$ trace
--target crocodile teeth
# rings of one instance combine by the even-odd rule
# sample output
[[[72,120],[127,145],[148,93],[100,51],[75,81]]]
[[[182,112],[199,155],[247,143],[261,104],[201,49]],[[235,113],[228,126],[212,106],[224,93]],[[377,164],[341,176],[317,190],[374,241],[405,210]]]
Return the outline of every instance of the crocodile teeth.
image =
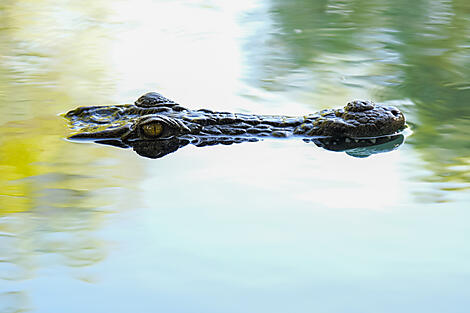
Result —
[[[369,140],[374,144],[376,143],[376,139],[374,138]]]
[[[355,143],[358,143],[360,141],[358,139],[354,139]]]
[[[345,138],[345,142],[348,143],[352,142],[351,141],[349,138]]]

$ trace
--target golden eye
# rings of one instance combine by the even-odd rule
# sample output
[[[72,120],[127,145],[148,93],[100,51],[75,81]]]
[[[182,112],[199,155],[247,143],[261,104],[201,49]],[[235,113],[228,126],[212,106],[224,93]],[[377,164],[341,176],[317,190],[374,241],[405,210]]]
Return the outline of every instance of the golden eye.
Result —
[[[163,129],[163,127],[161,123],[149,123],[142,126],[142,129],[145,135],[151,137],[157,137],[162,133]]]

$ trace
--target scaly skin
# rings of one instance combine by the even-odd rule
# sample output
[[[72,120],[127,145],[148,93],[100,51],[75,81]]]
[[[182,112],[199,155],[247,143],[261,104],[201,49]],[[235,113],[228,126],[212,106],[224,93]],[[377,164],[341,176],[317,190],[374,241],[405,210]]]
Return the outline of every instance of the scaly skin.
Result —
[[[196,110],[187,109],[153,91],[142,96],[134,104],[122,105],[80,107],[64,115],[72,122],[73,129],[79,131],[69,139],[89,139],[122,147],[139,146],[141,151],[160,145],[156,142],[168,141],[162,146],[174,148],[190,143],[200,146],[218,144],[227,144],[248,141],[256,141],[264,137],[295,137],[310,141],[328,149],[329,143],[333,145],[331,150],[344,150],[360,146],[371,145],[394,139],[405,126],[405,117],[396,107],[377,105],[369,101],[354,101],[339,109],[329,109],[299,117],[243,114],[239,113],[215,112],[206,109]]]

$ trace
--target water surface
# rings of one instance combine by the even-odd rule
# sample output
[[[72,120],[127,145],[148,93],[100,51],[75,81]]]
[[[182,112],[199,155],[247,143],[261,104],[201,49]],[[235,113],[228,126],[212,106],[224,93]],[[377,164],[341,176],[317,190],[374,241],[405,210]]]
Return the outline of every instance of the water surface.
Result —
[[[246,0],[229,3],[210,1],[87,1],[61,3],[49,1],[2,1],[0,11],[0,312],[445,312],[467,312],[470,277],[469,220],[470,158],[470,6],[467,0],[423,1]],[[405,112],[412,133],[399,150],[359,159],[294,140],[266,140],[261,142],[199,148],[187,146],[157,161],[140,157],[131,150],[63,140],[69,134],[68,123],[59,114],[81,105],[133,102],[138,96],[153,89],[189,107],[253,113],[299,115],[325,108],[338,107],[357,98],[395,105]]]

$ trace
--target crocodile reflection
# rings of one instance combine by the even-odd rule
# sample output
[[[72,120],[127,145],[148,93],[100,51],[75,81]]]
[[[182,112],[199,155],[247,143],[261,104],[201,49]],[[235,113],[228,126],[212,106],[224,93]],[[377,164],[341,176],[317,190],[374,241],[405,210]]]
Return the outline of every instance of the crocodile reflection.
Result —
[[[157,93],[152,92],[142,96],[134,104],[80,107],[67,113],[65,117],[69,119],[76,133],[68,138],[75,140],[92,140],[97,143],[105,144],[123,148],[131,148],[140,155],[151,158],[160,158],[189,144],[201,147],[221,144],[226,145],[245,142],[255,142],[269,137],[280,138],[299,138],[328,150],[345,152],[352,156],[361,157],[393,150],[403,143],[404,137],[400,132],[405,128],[405,117],[397,108],[391,106],[377,105],[369,101],[354,101],[339,109],[329,109],[299,117],[267,115],[257,115],[211,111],[206,109],[194,110],[187,109]]]

